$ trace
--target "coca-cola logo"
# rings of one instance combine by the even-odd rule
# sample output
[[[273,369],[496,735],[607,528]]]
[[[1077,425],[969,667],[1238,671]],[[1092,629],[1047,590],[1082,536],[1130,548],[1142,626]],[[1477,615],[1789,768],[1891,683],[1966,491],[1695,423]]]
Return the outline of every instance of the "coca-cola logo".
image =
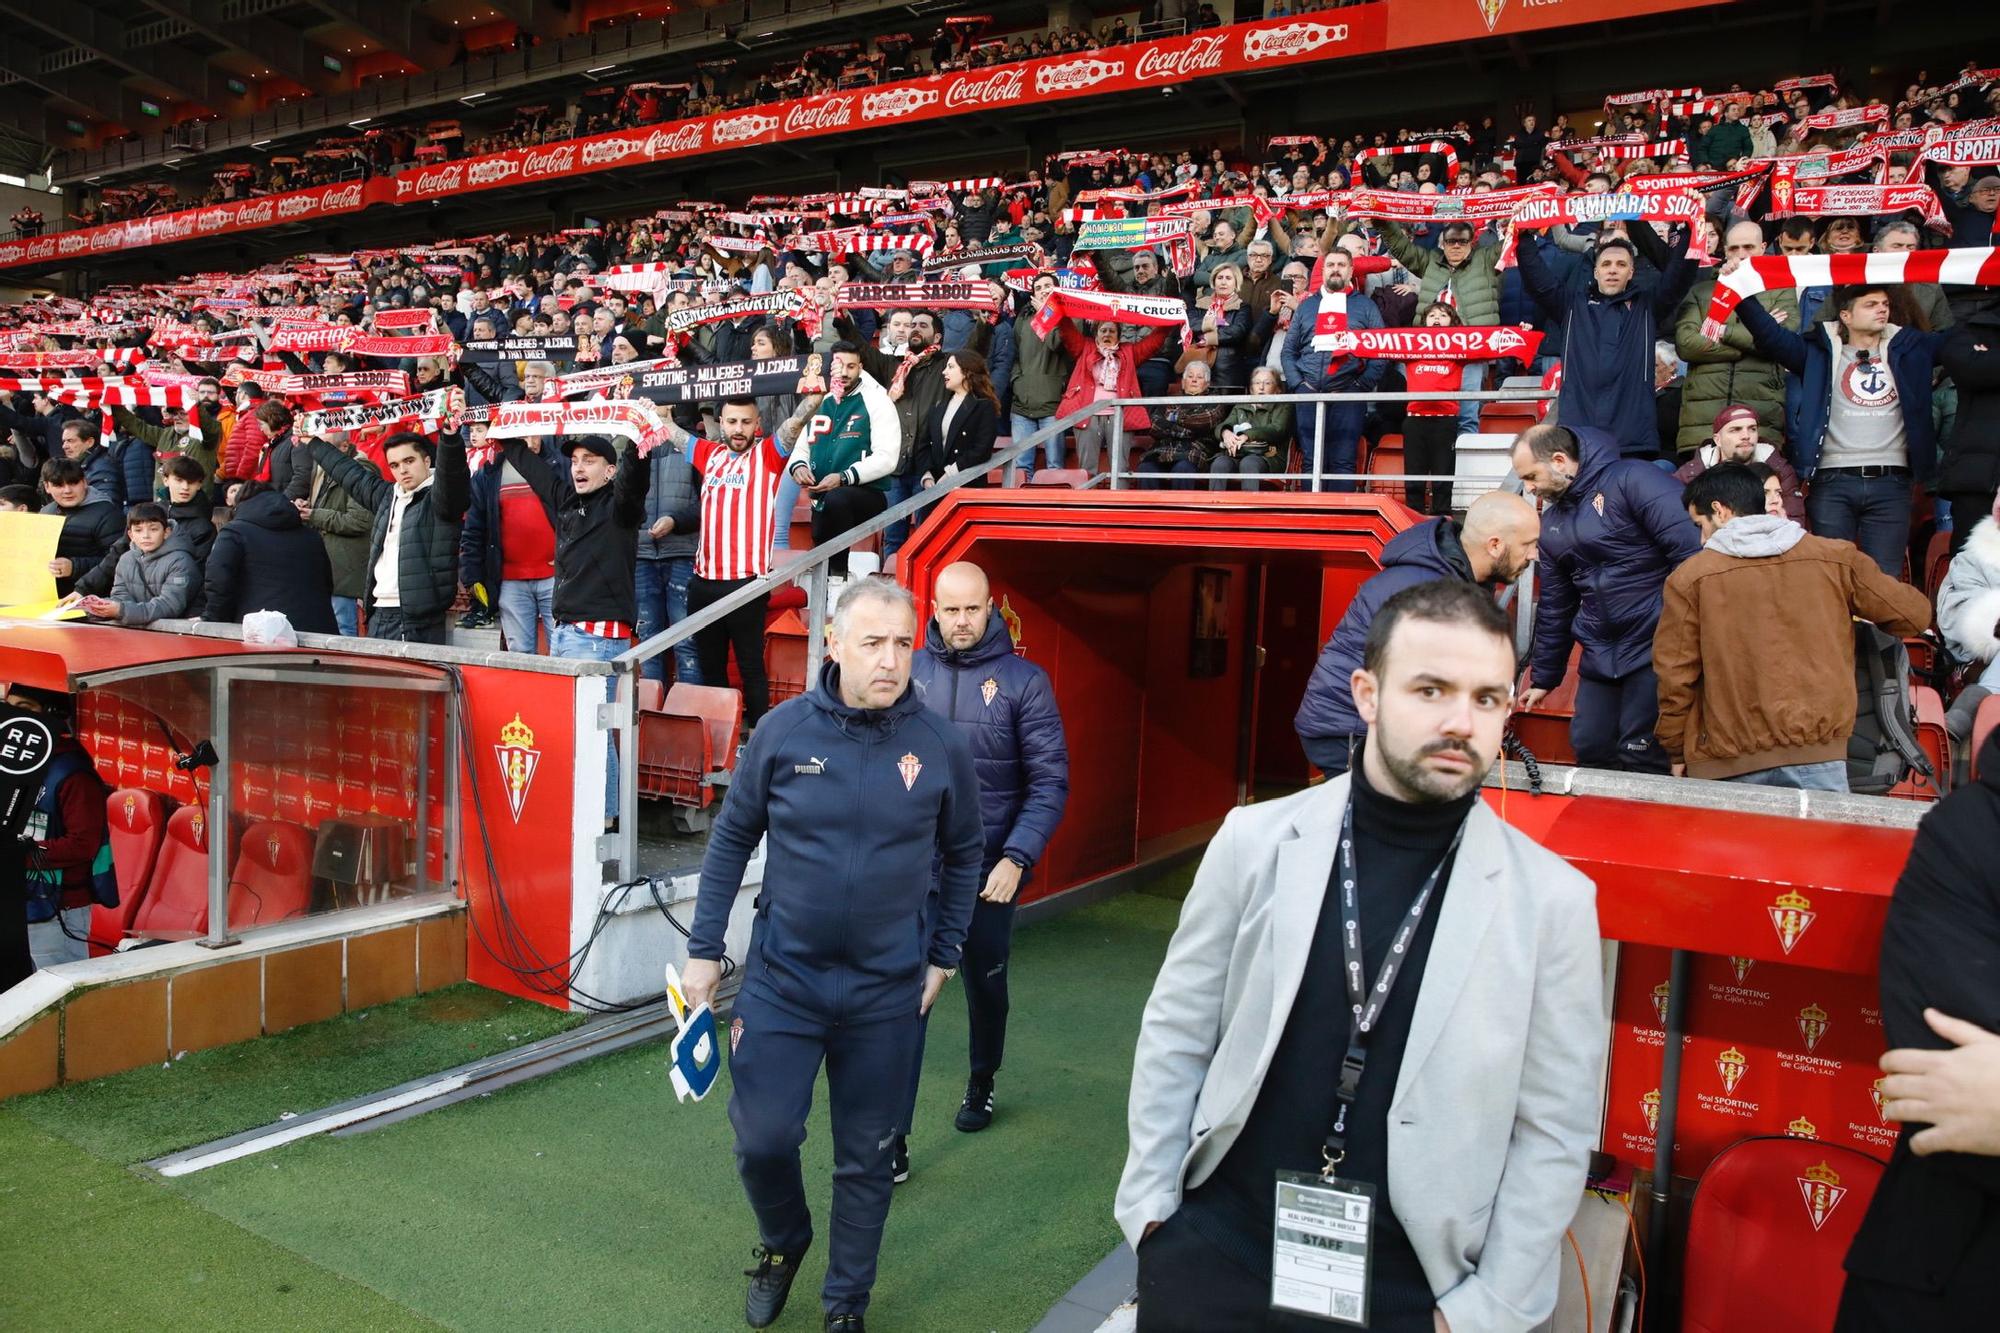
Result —
[[[754,140],[778,128],[780,123],[777,118],[756,113],[747,113],[716,121],[713,126],[712,139],[714,144],[721,145]]]
[[[543,153],[529,152],[522,161],[521,168],[523,176],[531,177],[567,174],[575,169],[576,149],[574,144],[560,146]]]
[[[653,131],[647,138],[643,147],[644,154],[650,161],[665,156],[673,156],[697,152],[703,148],[704,125],[698,122],[691,122],[683,125],[671,132]]]
[[[783,122],[783,132],[787,134],[825,132],[849,127],[852,123],[855,99],[851,96],[836,96],[814,102],[796,103],[788,109]],[[864,110],[864,120],[870,114]]]
[[[1135,66],[1134,77],[1139,80],[1184,78],[1221,69],[1227,39],[1223,36],[1203,36],[1194,38],[1187,46],[1176,48],[1155,45],[1144,52]]]
[[[1345,24],[1330,25],[1309,21],[1289,24],[1276,28],[1256,30],[1245,35],[1244,42],[1244,58],[1249,62],[1293,57],[1307,53],[1327,45],[1344,42],[1348,39],[1349,27]]]
[[[990,106],[1014,102],[1022,96],[1026,70],[1024,66],[1014,65],[983,77],[963,76],[954,80],[947,86],[942,103],[948,109],[975,106]]]
[[[467,183],[474,188],[499,184],[511,178],[521,171],[521,164],[511,158],[495,158],[470,162],[465,165]]]
[[[937,101],[939,96],[935,89],[894,88],[867,94],[863,99],[862,116],[864,121],[908,115]]]
[[[1088,88],[1112,78],[1122,76],[1125,68],[1123,61],[1103,61],[1094,57],[1060,64],[1043,66],[1035,71],[1035,92],[1044,95],[1056,92],[1070,92]]]
[[[240,226],[251,226],[266,225],[274,220],[275,208],[273,201],[267,199],[239,211],[235,222]]]
[[[457,191],[463,187],[463,166],[455,165],[450,167],[434,171],[419,173],[415,182],[414,191],[419,197]]]
[[[328,210],[360,207],[364,201],[364,186],[360,181],[348,185],[336,188],[326,193],[322,200],[322,207]]]
[[[276,202],[276,213],[279,220],[285,220],[309,215],[318,209],[320,203],[316,196],[308,196],[283,197]]]

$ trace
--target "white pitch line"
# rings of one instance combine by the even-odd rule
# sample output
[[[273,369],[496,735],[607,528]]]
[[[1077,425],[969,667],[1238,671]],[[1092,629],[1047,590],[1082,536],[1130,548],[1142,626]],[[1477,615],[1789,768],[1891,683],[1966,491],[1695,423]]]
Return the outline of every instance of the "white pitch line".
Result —
[[[322,1117],[285,1125],[265,1135],[164,1165],[158,1170],[162,1177],[175,1178],[211,1168],[334,1130],[462,1089],[470,1081],[464,1076],[453,1076],[386,1098]]]

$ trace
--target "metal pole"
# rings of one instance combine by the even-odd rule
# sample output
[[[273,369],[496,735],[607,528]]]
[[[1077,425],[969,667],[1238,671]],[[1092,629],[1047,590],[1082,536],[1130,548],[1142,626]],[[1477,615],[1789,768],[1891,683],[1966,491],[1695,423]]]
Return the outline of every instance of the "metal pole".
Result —
[[[1123,419],[1123,408],[1115,405],[1112,410],[1112,418],[1109,448],[1109,460],[1110,490],[1121,489],[1121,476],[1125,450]]]
[[[1313,455],[1313,474],[1311,490],[1316,494],[1324,488],[1322,479],[1325,423],[1325,401],[1314,402],[1315,425]]]
[[[415,763],[417,781],[415,819],[417,838],[414,876],[416,894],[421,895],[427,890],[429,765],[428,739],[430,732],[430,696],[417,696],[418,727]]]
[[[1681,1081],[1682,1043],[1686,993],[1689,985],[1690,954],[1675,948],[1670,957],[1669,991],[1665,1023],[1663,1058],[1650,1205],[1648,1210],[1646,1270],[1651,1278],[1647,1290],[1655,1308],[1645,1313],[1654,1320],[1665,1319],[1674,1283],[1668,1273],[1668,1234],[1679,1086]]]
[[[225,668],[211,672],[211,740],[220,758],[210,773],[208,848],[209,876],[207,933],[201,942],[205,947],[218,948],[233,943],[228,928],[230,823],[233,780],[233,746],[230,735],[230,678]]]
[[[809,693],[814,686],[826,652],[825,641],[826,624],[832,609],[828,606],[829,582],[828,561],[820,560],[811,567],[806,611],[807,635],[804,689]]]
[[[457,685],[455,678],[448,685],[444,698],[444,762],[442,766],[444,789],[444,813],[442,870],[444,887],[450,892],[458,888],[458,862],[457,849],[461,826],[459,801],[461,764]]]
[[[631,670],[618,672],[615,678],[615,697],[614,716],[618,727],[611,734],[618,748],[609,761],[616,764],[619,775],[616,877],[620,883],[636,875],[639,811],[637,730],[636,725],[637,686],[641,669],[635,665]]]

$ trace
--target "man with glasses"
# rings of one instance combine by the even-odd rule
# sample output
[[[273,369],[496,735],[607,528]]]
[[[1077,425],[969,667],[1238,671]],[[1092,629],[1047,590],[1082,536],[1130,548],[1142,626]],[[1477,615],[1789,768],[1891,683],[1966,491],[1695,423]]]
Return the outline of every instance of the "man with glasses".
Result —
[[[1157,254],[1150,250],[1139,250],[1133,254],[1130,278],[1124,288],[1134,294],[1160,296],[1180,296],[1180,285],[1176,278],[1165,271]],[[1136,368],[1140,391],[1147,397],[1165,397],[1175,377],[1175,364],[1180,354],[1181,344],[1177,334],[1171,332],[1157,353]],[[1127,326],[1121,333],[1128,341],[1137,341],[1147,330],[1138,326]]]
[[[1473,225],[1463,221],[1448,222],[1443,227],[1436,251],[1418,244],[1405,229],[1393,221],[1381,220],[1376,224],[1390,254],[1420,281],[1416,307],[1420,311],[1439,301],[1456,307],[1465,325],[1490,326],[1498,324],[1501,288],[1497,241],[1491,237],[1476,245]],[[1464,363],[1459,387],[1463,393],[1480,392],[1486,387],[1490,361],[1470,360]],[[1481,402],[1460,399],[1457,426],[1459,435],[1478,433]]]
[[[1783,443],[1786,419],[1786,372],[1772,360],[1758,353],[1741,320],[1733,312],[1719,341],[1704,336],[1702,326],[1717,282],[1710,278],[1695,285],[1678,311],[1674,328],[1674,348],[1688,368],[1674,444],[1674,456],[1684,464],[1713,437],[1713,424],[1723,410],[1739,403],[1755,411],[1760,441],[1775,446]],[[1748,259],[1764,252],[1763,230],[1757,222],[1745,220],[1729,226],[1724,236],[1724,263],[1717,276],[1727,275]],[[1798,294],[1783,287],[1766,290],[1753,298],[1777,323],[1798,328]]]

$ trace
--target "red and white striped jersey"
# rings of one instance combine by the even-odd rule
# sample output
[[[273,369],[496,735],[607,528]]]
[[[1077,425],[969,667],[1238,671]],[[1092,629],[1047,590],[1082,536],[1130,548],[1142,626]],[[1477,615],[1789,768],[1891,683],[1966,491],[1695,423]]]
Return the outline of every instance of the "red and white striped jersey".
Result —
[[[776,518],[773,513],[776,489],[787,464],[787,456],[774,436],[768,435],[740,455],[719,442],[704,439],[692,442],[691,464],[702,479],[700,498],[700,524],[694,568],[695,576],[715,580],[736,580],[759,577],[770,572]]]

